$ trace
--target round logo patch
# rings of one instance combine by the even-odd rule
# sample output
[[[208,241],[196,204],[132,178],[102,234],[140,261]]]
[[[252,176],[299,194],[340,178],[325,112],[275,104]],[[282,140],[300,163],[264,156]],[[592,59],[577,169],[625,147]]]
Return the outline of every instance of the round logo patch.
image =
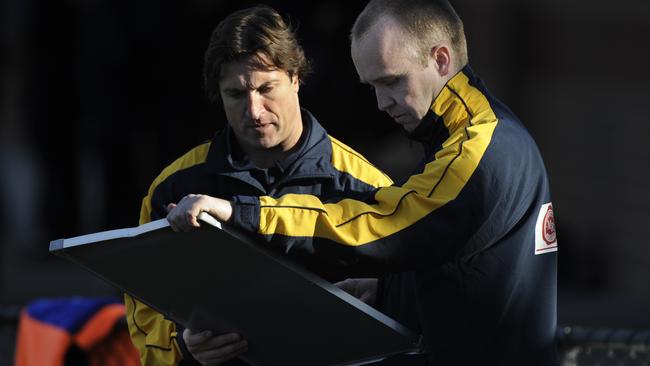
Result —
[[[550,245],[556,243],[556,231],[555,227],[554,220],[553,210],[551,205],[549,205],[543,219],[542,232],[542,237],[546,245]]]

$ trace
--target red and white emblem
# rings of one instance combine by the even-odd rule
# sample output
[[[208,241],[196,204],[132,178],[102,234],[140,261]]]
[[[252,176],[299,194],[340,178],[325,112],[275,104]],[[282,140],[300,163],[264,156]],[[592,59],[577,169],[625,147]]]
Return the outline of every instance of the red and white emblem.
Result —
[[[547,203],[542,205],[537,218],[535,233],[535,255],[557,251],[557,242],[552,203]]]

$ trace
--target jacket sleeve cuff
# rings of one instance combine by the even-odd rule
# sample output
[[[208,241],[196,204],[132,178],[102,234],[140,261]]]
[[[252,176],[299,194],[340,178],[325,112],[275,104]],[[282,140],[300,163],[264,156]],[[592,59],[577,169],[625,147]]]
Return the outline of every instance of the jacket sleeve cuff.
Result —
[[[233,204],[233,210],[230,223],[234,226],[253,233],[259,233],[260,211],[260,202],[258,197],[252,196],[235,196],[232,202]]]
[[[176,322],[176,328],[177,334],[175,338],[183,357],[178,366],[192,366],[201,365],[198,361],[194,359],[193,355],[188,350],[183,338],[183,331],[186,329],[181,325]]]

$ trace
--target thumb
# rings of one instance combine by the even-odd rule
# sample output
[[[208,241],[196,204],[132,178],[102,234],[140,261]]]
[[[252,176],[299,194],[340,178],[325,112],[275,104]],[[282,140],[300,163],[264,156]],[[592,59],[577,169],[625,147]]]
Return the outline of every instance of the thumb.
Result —
[[[177,206],[175,203],[169,203],[166,208],[168,213],[172,210]]]
[[[348,279],[335,283],[335,287],[336,286],[342,290],[343,290],[351,294],[352,294],[353,290],[353,286],[350,280]]]

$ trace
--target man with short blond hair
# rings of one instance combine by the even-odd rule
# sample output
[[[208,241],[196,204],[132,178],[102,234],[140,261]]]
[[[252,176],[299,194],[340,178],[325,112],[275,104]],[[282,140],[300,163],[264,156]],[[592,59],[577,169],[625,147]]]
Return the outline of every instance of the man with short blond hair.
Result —
[[[450,50],[453,55],[453,67],[458,70],[468,63],[468,55],[463,23],[449,3],[441,1],[431,1],[414,4],[402,4],[390,0],[370,1],[357,18],[351,30],[350,39],[359,39],[366,34],[373,25],[381,18],[388,17],[394,19],[400,26],[400,32],[404,32],[402,40],[413,46],[418,57],[426,66],[428,53],[432,44],[445,43],[451,46]]]

